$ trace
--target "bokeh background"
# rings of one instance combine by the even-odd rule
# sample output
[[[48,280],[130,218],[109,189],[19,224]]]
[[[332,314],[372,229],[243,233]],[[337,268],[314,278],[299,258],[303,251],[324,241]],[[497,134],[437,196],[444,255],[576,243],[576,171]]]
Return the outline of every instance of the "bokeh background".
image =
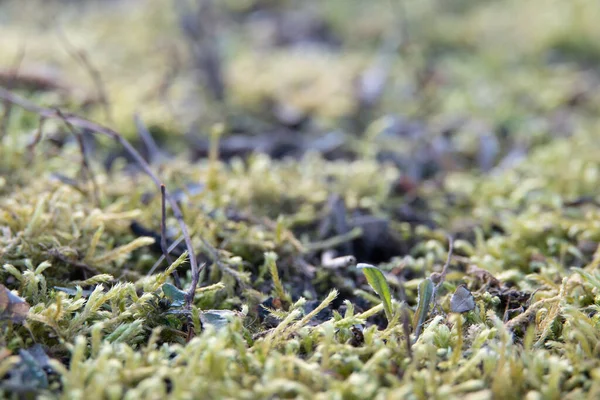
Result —
[[[600,3],[588,0],[560,1],[377,0],[368,2],[355,0],[295,1],[242,0],[214,1],[187,0],[19,1],[0,0],[0,83],[9,84],[16,70],[20,78],[13,81],[46,104],[61,104],[114,128],[135,141],[137,137],[133,116],[137,112],[163,148],[174,153],[185,151],[194,159],[207,156],[209,130],[216,123],[226,123],[221,155],[225,158],[261,150],[276,158],[318,151],[331,159],[371,155],[390,162],[416,181],[436,176],[440,171],[472,169],[487,171],[511,165],[535,147],[583,129],[596,130],[598,124],[600,45]]]

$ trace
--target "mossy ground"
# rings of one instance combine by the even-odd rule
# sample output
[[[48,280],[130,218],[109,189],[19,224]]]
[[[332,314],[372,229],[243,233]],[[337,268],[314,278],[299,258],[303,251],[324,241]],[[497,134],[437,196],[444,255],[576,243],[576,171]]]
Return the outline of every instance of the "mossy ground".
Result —
[[[240,398],[575,399],[600,397],[600,247],[600,141],[600,76],[600,4],[592,1],[373,1],[222,1],[215,8],[226,100],[216,101],[200,78],[173,1],[108,1],[0,1],[0,84],[40,105],[57,106],[114,128],[144,153],[133,118],[138,113],[164,153],[151,166],[180,204],[196,252],[205,264],[191,308],[186,309],[170,272],[178,271],[184,289],[192,281],[184,247],[176,246],[171,261],[148,273],[160,255],[161,193],[118,144],[83,132],[99,196],[82,171],[79,146],[60,119],[45,121],[43,139],[32,148],[40,117],[14,106],[0,148],[0,283],[32,306],[22,322],[0,286],[0,394],[8,398]],[[401,310],[416,313],[419,284],[432,273],[440,272],[447,256],[449,235],[455,248],[445,282],[418,338],[411,326],[409,351]],[[388,324],[380,301],[356,267],[331,268],[323,255],[329,250],[380,266],[392,288],[394,318]],[[387,77],[377,102],[361,102],[357,88],[366,70]],[[463,283],[473,293],[476,309],[462,314],[450,312],[450,295]],[[103,107],[88,67],[74,57],[73,48],[82,51],[101,76],[109,107]],[[170,244],[180,236],[177,222],[168,208],[165,228]],[[9,73],[19,63],[19,76]]]

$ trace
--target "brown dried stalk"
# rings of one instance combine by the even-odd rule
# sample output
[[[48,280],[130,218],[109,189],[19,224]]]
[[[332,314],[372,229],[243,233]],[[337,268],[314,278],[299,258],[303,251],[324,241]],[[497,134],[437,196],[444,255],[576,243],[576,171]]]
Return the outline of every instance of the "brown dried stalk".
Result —
[[[17,95],[0,86],[0,98],[24,109],[49,119],[60,119],[68,122],[73,126],[85,129],[97,134],[106,136],[116,141],[129,153],[142,169],[150,178],[159,190],[162,184],[161,180],[158,177],[151,169],[149,165],[139,153],[124,137],[114,130],[73,114],[63,113],[54,109],[41,107]],[[169,203],[173,211],[174,216],[178,222],[184,238],[189,255],[192,275],[192,281],[189,289],[186,295],[186,308],[190,308],[193,300],[199,279],[199,275],[204,266],[199,266],[196,259],[188,229],[183,219],[182,213],[177,203],[170,193],[165,188],[165,198]]]

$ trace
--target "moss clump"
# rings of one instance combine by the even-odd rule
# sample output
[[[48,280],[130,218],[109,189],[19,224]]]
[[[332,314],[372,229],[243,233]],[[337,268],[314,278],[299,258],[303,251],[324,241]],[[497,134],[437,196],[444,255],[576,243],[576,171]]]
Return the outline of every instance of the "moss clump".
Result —
[[[40,125],[39,115],[3,101],[0,150],[0,397],[15,398],[357,398],[578,398],[599,396],[600,229],[597,191],[600,181],[596,76],[583,68],[598,58],[593,44],[595,3],[496,2],[468,3],[427,1],[408,7],[401,16],[379,3],[332,1],[293,6],[287,2],[249,1],[220,3],[216,18],[221,21],[226,101],[213,101],[198,84],[197,65],[171,4],[156,0],[140,6],[122,0],[107,8],[92,1],[67,6],[62,2],[0,2],[0,16],[10,16],[0,39],[0,59],[17,58],[21,34],[31,42],[18,75],[0,71],[0,84],[40,105],[57,106],[113,127],[144,153],[132,115],[137,110],[157,139],[160,155],[145,147],[151,169],[165,185],[182,212],[181,221],[169,206],[163,222],[161,192],[122,146],[86,130],[71,130],[57,113]],[[102,75],[112,114],[103,107],[86,71],[39,22],[55,11]],[[385,87],[374,103],[362,103],[356,93],[366,68],[385,69]],[[389,286],[392,300],[383,305],[362,272],[348,260],[377,265]],[[409,38],[379,58],[372,49],[397,40],[398,22],[405,19]],[[463,313],[452,312],[454,292],[469,296]],[[189,249],[198,257],[201,273],[192,276]],[[190,230],[190,249],[183,244],[180,221]],[[454,252],[445,271],[449,235],[454,239]],[[261,152],[271,141],[281,141],[283,149]],[[282,107],[301,115],[301,121],[286,119]],[[58,76],[38,72],[51,64],[60,70]],[[165,262],[162,243],[172,250]],[[332,126],[336,133],[318,136]]]

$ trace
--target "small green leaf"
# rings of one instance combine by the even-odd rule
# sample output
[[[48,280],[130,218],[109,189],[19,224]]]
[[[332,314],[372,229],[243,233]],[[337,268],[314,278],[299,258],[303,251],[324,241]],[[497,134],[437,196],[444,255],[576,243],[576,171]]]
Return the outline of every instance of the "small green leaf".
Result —
[[[413,322],[413,326],[415,330],[416,337],[419,337],[422,326],[426,319],[429,312],[430,307],[434,297],[435,287],[431,279],[427,278],[422,281],[419,285],[418,290],[418,304],[417,309],[414,315]]]
[[[201,312],[200,317],[201,321],[204,326],[209,325],[214,326],[218,330],[224,328],[230,322],[232,318],[237,317],[239,313],[229,310],[208,310]]]
[[[21,377],[22,381],[30,385],[34,388],[39,389],[44,389],[48,388],[48,379],[46,374],[44,370],[38,363],[32,354],[31,354],[26,350],[21,350],[19,353],[21,357],[22,364],[19,370]]]
[[[162,284],[162,291],[172,302],[171,306],[176,307],[180,307],[184,306],[186,293],[184,291],[180,290],[173,285],[168,283]]]
[[[382,300],[384,310],[389,323],[392,318],[392,305],[390,289],[386,279],[382,272],[376,267],[372,265],[363,263],[357,264],[357,268],[362,270],[370,286],[372,287]]]

